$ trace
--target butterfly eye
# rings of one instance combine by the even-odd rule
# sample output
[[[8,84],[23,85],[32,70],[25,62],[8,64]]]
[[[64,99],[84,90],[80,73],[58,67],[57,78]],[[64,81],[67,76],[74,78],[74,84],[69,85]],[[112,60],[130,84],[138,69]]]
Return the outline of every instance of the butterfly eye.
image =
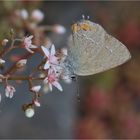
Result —
[[[76,81],[76,76],[71,76],[71,80],[74,81]]]

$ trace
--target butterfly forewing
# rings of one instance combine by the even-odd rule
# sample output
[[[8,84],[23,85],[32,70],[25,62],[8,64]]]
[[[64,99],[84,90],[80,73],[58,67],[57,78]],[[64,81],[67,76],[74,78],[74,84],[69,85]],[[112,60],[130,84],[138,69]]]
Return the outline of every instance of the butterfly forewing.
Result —
[[[73,36],[70,36],[68,46],[69,44],[68,58],[70,62],[72,65],[74,73],[78,75],[90,75],[105,71],[106,70],[110,69],[122,64],[128,60],[129,58],[130,60],[130,54],[126,47],[119,41],[110,35],[106,33],[106,31],[99,25],[88,20],[83,20],[78,23],[79,25],[79,30],[73,33]],[[88,30],[82,29],[83,28],[82,24],[86,24],[85,23],[89,25],[89,26]]]

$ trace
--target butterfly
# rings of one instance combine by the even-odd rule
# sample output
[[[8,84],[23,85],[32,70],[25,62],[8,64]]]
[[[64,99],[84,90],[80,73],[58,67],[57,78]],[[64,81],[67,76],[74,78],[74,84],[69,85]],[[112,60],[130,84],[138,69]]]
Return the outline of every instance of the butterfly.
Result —
[[[105,71],[118,66],[124,63],[130,59],[131,57],[130,53],[126,47],[125,45],[124,45],[118,40],[112,36],[107,33],[103,28],[103,27],[96,23],[92,22],[89,20],[82,19],[71,26],[72,33],[69,38],[68,41],[68,55],[67,60],[69,63],[72,69],[74,74],[81,76],[84,76],[91,75]]]

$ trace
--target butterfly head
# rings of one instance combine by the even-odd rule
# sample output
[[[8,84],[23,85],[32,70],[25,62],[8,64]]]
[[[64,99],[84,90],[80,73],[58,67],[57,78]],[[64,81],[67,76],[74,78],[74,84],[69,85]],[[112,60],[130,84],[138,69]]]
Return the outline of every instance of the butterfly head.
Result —
[[[92,26],[91,25],[89,20],[85,20],[83,18],[80,22],[74,23],[71,27],[72,33],[77,33],[79,31],[95,31],[95,28]]]

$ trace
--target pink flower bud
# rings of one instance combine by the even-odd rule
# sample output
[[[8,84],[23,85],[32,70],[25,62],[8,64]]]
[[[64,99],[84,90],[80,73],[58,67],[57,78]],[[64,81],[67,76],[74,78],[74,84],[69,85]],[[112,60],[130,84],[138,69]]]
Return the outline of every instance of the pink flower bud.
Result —
[[[14,87],[10,85],[7,85],[5,89],[5,93],[6,97],[12,98],[14,94],[15,90],[16,91]]]
[[[41,86],[40,85],[34,86],[30,89],[35,92],[39,92],[39,91],[41,88]]]
[[[20,68],[26,65],[27,61],[27,59],[21,59],[23,60],[19,60],[16,65],[19,69]]]
[[[2,46],[6,46],[7,42],[8,44],[8,39],[4,39],[2,42]]]
[[[64,27],[65,26],[59,25],[54,25],[53,27],[53,31],[59,34],[63,34],[67,31],[66,30]]]
[[[0,58],[0,63],[1,65],[5,63],[5,60],[1,59]]]
[[[35,100],[34,101],[35,106],[40,107],[41,105],[37,99]]]
[[[31,14],[32,21],[33,20],[37,22],[41,22],[44,18],[44,14],[38,9],[34,10]]]
[[[28,13],[26,9],[22,9],[19,13],[20,17],[25,20],[28,18]]]

